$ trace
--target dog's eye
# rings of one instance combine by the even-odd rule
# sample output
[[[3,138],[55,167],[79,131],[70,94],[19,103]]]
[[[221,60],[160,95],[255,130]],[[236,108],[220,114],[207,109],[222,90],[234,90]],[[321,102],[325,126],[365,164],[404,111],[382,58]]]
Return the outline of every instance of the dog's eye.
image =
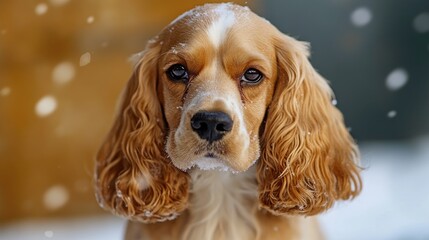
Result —
[[[257,84],[258,83],[262,80],[263,76],[263,75],[260,71],[253,68],[251,68],[247,70],[246,71],[241,78],[241,80],[242,84],[253,85]]]
[[[180,64],[174,64],[167,70],[167,74],[170,79],[174,81],[180,81],[187,82],[189,79],[188,73],[186,67]]]

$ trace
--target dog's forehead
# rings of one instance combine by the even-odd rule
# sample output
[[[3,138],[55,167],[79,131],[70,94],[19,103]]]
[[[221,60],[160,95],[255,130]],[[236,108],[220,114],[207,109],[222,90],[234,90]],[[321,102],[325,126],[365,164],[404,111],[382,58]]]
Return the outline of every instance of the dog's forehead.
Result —
[[[208,24],[212,21],[216,19],[223,18],[237,17],[244,18],[248,17],[253,14],[249,8],[245,6],[242,6],[230,3],[221,3],[219,4],[207,4],[200,6],[198,6],[184,13],[171,22],[169,25],[170,26],[176,25],[177,23],[181,24],[185,24],[191,27],[202,22],[204,22]]]
[[[271,25],[269,22],[253,13],[248,7],[229,3],[222,3],[220,4],[207,4],[197,7],[186,12],[174,20],[165,28],[161,34],[163,39],[166,39],[166,44],[170,46],[183,46],[183,43],[189,43],[196,39],[208,39],[213,46],[217,49],[224,42],[231,30],[238,31],[252,28],[253,33],[258,29],[257,26],[264,25]]]

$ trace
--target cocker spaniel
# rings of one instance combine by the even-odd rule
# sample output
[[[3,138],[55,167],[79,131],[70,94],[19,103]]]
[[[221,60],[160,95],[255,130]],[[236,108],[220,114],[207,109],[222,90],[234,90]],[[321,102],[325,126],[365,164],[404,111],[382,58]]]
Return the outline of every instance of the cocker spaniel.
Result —
[[[123,94],[119,112],[112,128],[96,157],[96,194],[99,204],[115,214],[129,219],[125,239],[147,239],[217,240],[226,239],[319,239],[321,235],[316,220],[310,217],[331,207],[335,200],[346,200],[355,197],[361,190],[358,162],[358,149],[344,124],[342,115],[332,103],[333,94],[326,81],[314,69],[308,59],[308,45],[283,34],[267,21],[244,7],[229,3],[225,4],[207,4],[188,11],[168,25],[158,36],[149,41],[137,64]]]

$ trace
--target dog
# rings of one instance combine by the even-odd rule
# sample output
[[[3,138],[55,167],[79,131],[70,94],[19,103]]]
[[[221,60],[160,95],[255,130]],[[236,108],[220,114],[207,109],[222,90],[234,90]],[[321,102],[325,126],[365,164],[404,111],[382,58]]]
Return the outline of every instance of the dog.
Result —
[[[148,42],[144,51],[140,54],[134,71],[124,91],[114,124],[96,156],[95,186],[97,199],[101,207],[129,220],[125,236],[127,240],[148,239],[180,239],[184,240],[237,239],[319,239],[323,237],[316,220],[313,216],[330,208],[336,200],[348,200],[358,195],[361,189],[358,148],[346,127],[342,115],[332,102],[333,93],[326,80],[318,74],[309,62],[309,45],[282,33],[266,20],[258,16],[248,8],[230,3],[199,6],[183,14],[163,29],[159,35]]]

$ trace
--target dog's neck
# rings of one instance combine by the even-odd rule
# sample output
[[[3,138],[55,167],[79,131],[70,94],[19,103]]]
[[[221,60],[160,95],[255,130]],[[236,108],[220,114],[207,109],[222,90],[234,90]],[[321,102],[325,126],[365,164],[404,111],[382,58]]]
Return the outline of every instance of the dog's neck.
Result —
[[[250,239],[260,234],[260,230],[258,224],[256,216],[257,206],[257,185],[255,175],[255,168],[253,167],[243,173],[234,174],[229,172],[215,171],[207,171],[196,169],[191,170],[190,174],[192,178],[192,186],[189,210],[189,222],[182,239]]]

